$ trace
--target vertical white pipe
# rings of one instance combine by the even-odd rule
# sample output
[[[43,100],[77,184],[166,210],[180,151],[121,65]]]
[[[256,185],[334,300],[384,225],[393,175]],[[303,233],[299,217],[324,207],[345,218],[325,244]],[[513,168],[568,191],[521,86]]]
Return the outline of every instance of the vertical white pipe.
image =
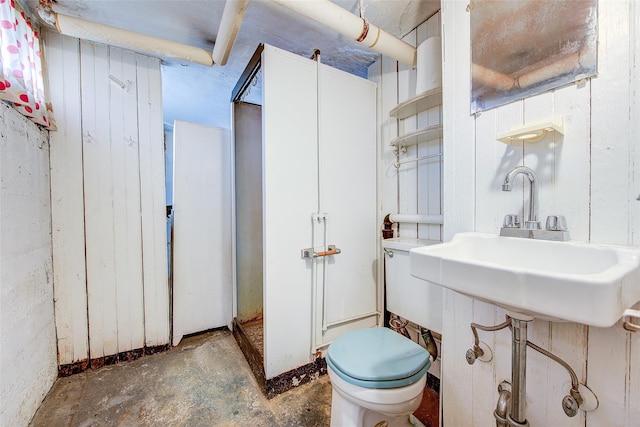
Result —
[[[414,66],[416,61],[416,48],[386,32],[378,27],[355,15],[328,0],[273,0],[277,3],[333,29],[338,32],[359,42],[382,54],[386,55],[410,66]]]

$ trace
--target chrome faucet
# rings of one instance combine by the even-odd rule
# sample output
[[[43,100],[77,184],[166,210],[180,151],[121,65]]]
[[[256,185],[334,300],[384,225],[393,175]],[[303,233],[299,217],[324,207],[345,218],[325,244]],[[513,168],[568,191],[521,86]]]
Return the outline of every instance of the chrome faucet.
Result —
[[[517,174],[524,174],[530,180],[530,198],[529,215],[528,220],[525,221],[525,229],[540,229],[540,223],[537,219],[538,214],[537,209],[538,201],[538,184],[536,176],[533,170],[525,166],[518,166],[511,170],[506,176],[502,188],[503,191],[511,191],[513,180]]]
[[[538,220],[538,185],[537,178],[533,170],[525,166],[517,166],[507,173],[502,186],[502,191],[511,191],[515,175],[522,174],[528,178],[530,182],[529,209],[528,217],[524,224],[523,228],[520,227],[520,219],[518,214],[509,214],[505,216],[504,223],[500,231],[500,236],[532,238],[535,239],[565,241],[569,239],[569,233],[567,229],[565,217],[558,215],[551,215],[547,217],[546,226],[546,230],[541,230],[540,222]]]

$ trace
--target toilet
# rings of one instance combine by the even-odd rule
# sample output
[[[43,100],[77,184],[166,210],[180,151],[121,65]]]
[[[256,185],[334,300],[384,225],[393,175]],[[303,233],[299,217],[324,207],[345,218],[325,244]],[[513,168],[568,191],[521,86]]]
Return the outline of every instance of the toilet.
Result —
[[[428,352],[421,346],[400,334],[384,327],[378,327],[349,331],[332,342],[325,354],[328,372],[332,387],[331,427],[389,426],[411,426],[410,416],[420,405],[426,382],[427,372],[433,360]],[[430,295],[424,289],[427,283],[410,276],[408,266],[409,252],[411,248],[437,242],[400,238],[383,240],[385,259],[387,307],[392,312],[421,325],[429,325],[429,316],[439,321],[437,328],[441,323],[441,311],[439,317],[436,309],[441,307],[441,295],[435,294],[435,298],[440,298],[440,303],[430,304],[427,299]],[[426,307],[436,306],[435,313]]]

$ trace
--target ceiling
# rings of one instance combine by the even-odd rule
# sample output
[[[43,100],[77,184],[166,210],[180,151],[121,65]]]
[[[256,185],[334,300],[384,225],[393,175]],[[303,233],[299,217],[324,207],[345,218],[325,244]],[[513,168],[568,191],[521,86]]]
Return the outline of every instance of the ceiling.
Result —
[[[232,90],[259,43],[266,43],[308,57],[318,48],[321,52],[321,62],[357,75],[366,76],[368,66],[378,57],[377,53],[309,19],[297,14],[270,0],[251,0],[226,66],[209,67],[174,59],[164,59],[162,64],[164,117],[165,127],[171,127],[174,120],[182,120],[226,128],[230,128],[230,111],[229,102]],[[56,0],[53,5],[54,11],[87,20],[207,49],[213,48],[225,3],[223,0],[131,0],[127,1],[113,0]],[[401,37],[423,22],[440,8],[440,0],[363,0],[364,16],[372,23],[392,34]],[[340,6],[358,15],[361,7],[358,0],[333,0]],[[28,0],[29,5],[33,11],[39,0]]]

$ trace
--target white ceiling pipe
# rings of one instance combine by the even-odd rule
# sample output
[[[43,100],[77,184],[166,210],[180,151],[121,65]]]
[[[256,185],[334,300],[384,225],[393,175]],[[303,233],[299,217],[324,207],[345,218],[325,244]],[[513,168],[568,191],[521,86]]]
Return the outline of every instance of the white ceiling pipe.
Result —
[[[224,9],[219,29],[217,34],[212,56],[215,64],[222,66],[226,64],[244,16],[249,0],[227,0]]]
[[[213,66],[212,54],[204,49],[142,34],[114,27],[88,21],[66,15],[56,13],[55,25],[60,33],[69,36],[92,41],[145,53],[154,56],[166,58],[175,58],[208,66]]]
[[[407,43],[337,5],[328,0],[273,0],[277,3],[331,28],[336,31],[359,42],[380,53],[388,56],[410,66],[416,66],[416,48]]]

